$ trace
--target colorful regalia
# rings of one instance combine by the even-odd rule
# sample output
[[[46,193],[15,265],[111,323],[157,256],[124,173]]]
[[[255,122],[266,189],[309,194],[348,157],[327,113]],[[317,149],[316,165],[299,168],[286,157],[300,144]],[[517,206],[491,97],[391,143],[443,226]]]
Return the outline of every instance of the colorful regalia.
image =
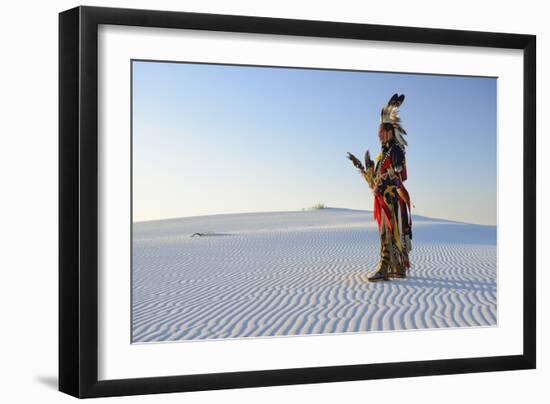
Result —
[[[404,100],[404,95],[394,94],[381,113],[380,130],[389,134],[382,144],[382,150],[376,158],[376,162],[372,161],[368,149],[365,154],[365,166],[349,152],[348,157],[359,170],[361,174],[373,191],[374,197],[374,217],[377,223],[380,237],[380,260],[375,274],[368,281],[387,280],[391,278],[405,278],[410,265],[409,254],[411,250],[412,228],[410,202],[410,197],[403,183],[407,178],[407,171],[405,155],[405,148],[407,144],[403,136],[407,134],[401,125],[401,121],[398,115],[398,109]]]

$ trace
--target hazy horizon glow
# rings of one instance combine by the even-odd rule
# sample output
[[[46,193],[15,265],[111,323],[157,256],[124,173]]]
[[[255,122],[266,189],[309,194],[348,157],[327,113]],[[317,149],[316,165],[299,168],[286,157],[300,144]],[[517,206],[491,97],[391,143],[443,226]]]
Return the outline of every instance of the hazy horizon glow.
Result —
[[[413,214],[479,224],[496,224],[497,153],[496,148],[496,101],[497,79],[489,78],[368,72],[133,61],[133,117],[133,221],[140,221],[213,214],[276,211],[297,211],[320,202],[331,207],[372,210],[372,195],[367,185],[346,157],[348,151],[361,158],[368,147],[375,156],[380,148],[377,137],[380,108],[394,92],[405,93],[406,99],[401,109],[403,124],[408,133],[407,160],[409,179],[406,183],[414,205]]]

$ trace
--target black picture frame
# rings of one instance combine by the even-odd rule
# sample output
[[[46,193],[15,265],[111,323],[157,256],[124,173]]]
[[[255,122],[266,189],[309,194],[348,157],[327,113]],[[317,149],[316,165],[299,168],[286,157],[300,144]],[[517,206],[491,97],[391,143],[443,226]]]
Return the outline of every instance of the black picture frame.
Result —
[[[313,383],[526,369],[534,369],[536,365],[536,202],[536,36],[528,35],[403,27],[333,22],[193,13],[88,7],[78,7],[60,13],[59,18],[59,390],[76,397],[97,397]],[[523,84],[523,224],[523,354],[519,355],[340,366],[285,369],[112,380],[98,380],[98,86],[98,28],[99,24],[202,30],[380,41],[518,49],[523,50],[524,71]]]

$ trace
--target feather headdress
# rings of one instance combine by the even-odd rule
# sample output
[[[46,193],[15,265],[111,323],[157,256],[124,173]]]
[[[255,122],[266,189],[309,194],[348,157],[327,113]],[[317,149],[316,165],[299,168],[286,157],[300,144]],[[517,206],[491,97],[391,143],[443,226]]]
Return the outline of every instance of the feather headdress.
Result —
[[[398,114],[399,112],[399,108],[403,102],[405,98],[404,94],[399,95],[396,93],[391,97],[386,106],[382,107],[381,114],[380,123],[382,124],[386,123],[392,125],[394,129],[394,134],[397,141],[403,146],[407,146],[407,143],[403,136],[407,134],[405,130],[401,127],[401,120]]]

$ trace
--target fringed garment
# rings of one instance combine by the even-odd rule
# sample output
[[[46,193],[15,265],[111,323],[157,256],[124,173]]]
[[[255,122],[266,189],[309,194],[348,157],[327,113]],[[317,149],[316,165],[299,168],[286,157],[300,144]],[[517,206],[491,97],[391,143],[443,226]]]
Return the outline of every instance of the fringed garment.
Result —
[[[363,176],[369,184],[374,194],[374,217],[377,222],[380,236],[381,247],[380,254],[380,264],[388,267],[390,272],[399,275],[405,275],[410,266],[409,253],[411,249],[412,227],[410,204],[410,197],[403,183],[407,178],[407,173],[404,150],[398,142],[393,140],[383,146],[375,166],[369,167],[363,172]]]

